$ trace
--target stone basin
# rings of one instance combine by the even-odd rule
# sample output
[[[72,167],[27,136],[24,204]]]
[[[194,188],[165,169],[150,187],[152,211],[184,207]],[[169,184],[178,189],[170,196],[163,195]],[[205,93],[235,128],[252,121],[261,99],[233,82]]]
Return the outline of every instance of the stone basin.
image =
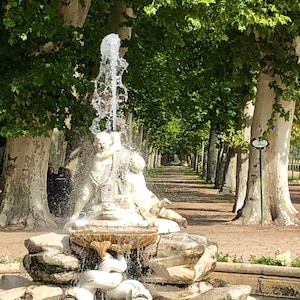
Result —
[[[119,253],[123,253],[130,250],[147,246],[154,243],[158,240],[159,235],[157,226],[151,225],[147,222],[143,223],[126,225],[115,221],[108,221],[96,220],[82,223],[76,224],[69,230],[70,240],[75,243],[83,247],[95,249],[102,258],[105,256],[107,250],[109,249]]]

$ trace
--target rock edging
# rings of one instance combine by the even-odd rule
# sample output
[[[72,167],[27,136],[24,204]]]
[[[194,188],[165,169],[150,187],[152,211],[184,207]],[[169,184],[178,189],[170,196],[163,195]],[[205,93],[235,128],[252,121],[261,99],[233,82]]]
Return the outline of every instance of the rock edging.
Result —
[[[300,278],[300,268],[294,267],[281,266],[265,265],[258,264],[242,263],[233,263],[217,262],[216,265],[215,272],[226,272],[230,273],[249,274],[277,276],[296,278]]]
[[[287,299],[300,299],[300,268],[292,267],[251,264],[217,262],[216,267],[210,275],[210,279],[220,281],[225,281],[233,285],[250,285],[252,294],[271,296],[289,297]]]

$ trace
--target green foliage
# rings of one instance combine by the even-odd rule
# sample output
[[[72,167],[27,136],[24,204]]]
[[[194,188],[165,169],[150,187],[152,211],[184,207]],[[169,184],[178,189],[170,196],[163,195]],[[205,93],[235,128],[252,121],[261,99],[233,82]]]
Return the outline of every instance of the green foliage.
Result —
[[[9,263],[9,259],[7,255],[8,254],[1,254],[0,257],[0,264],[5,264]]]
[[[134,98],[135,111],[142,122],[153,128],[152,132],[169,132],[169,124],[173,117],[181,119],[181,123],[192,130],[201,129],[209,130],[210,126],[235,146],[243,149],[247,147],[242,141],[239,135],[232,134],[240,129],[246,97],[253,98],[258,74],[267,71],[278,83],[278,77],[283,81],[284,89],[274,82],[272,86],[277,95],[269,125],[269,130],[273,129],[275,119],[278,115],[288,120],[289,116],[278,102],[280,96],[287,100],[298,100],[299,78],[300,70],[292,40],[299,34],[299,5],[291,0],[283,1],[276,0],[271,2],[250,0],[198,1],[156,0],[143,2],[143,10],[138,1],[129,1],[137,13],[133,21],[133,36],[129,49],[128,60],[131,67],[129,80]],[[159,139],[155,136],[157,144]]]
[[[226,137],[239,147],[245,147],[232,133],[239,129],[243,115],[244,98],[253,92],[259,72],[266,70],[275,78],[279,76],[286,87],[282,89],[276,83],[272,86],[278,95],[290,100],[298,99],[299,81],[300,72],[292,42],[299,32],[299,5],[294,1],[256,1],[228,0],[216,1],[212,0],[186,1],[168,0],[140,1],[128,0],[128,5],[132,7],[135,15],[127,20],[129,27],[133,25],[132,38],[125,46],[130,46],[125,56],[130,65],[125,80],[129,89],[130,101],[128,110],[133,112],[137,119],[151,129],[153,143],[161,149],[196,149],[202,143],[211,127]],[[98,72],[99,54],[99,43],[102,37],[112,30],[106,25],[111,23],[111,1],[93,1],[83,29],[64,25],[58,12],[59,0],[49,2],[36,0],[29,2],[21,0],[5,0],[0,11],[2,22],[0,26],[1,45],[0,50],[0,85],[2,92],[0,98],[0,135],[6,136],[35,135],[46,134],[53,126],[66,131],[65,118],[72,114],[72,126],[88,126],[94,113],[87,102],[89,91],[92,87],[91,82]],[[288,115],[276,101],[274,112],[268,124],[272,128],[276,114],[288,119]],[[166,134],[166,139],[158,138]]]
[[[280,261],[274,258],[263,256],[262,257],[250,259],[250,261],[249,262],[253,264],[257,264],[270,265],[275,265],[280,266],[282,265]]]
[[[223,141],[228,143],[229,147],[233,149],[238,149],[242,151],[242,152],[246,152],[249,147],[249,143],[244,140],[242,130],[235,130],[232,128],[228,130],[228,131],[221,134],[221,137]]]
[[[292,266],[295,267],[300,267],[300,258],[296,258],[292,263]]]
[[[134,19],[133,36],[129,44],[129,49],[125,56],[129,63],[129,73],[127,80],[131,89],[131,108],[138,119],[151,129],[151,136],[155,147],[163,151],[179,152],[194,151],[208,136],[210,126],[214,126],[219,133],[232,128],[234,132],[243,112],[243,106],[241,100],[245,92],[245,83],[252,87],[253,83],[252,77],[256,75],[254,71],[247,76],[246,69],[251,70],[252,66],[249,58],[247,67],[233,57],[232,49],[236,49],[237,40],[233,40],[234,47],[229,47],[227,43],[222,43],[217,47],[210,39],[206,41],[198,40],[194,33],[184,34],[184,47],[179,43],[175,36],[168,32],[161,26],[145,15],[140,14]],[[249,51],[249,57],[257,56],[256,51]],[[242,88],[238,85],[238,81],[243,83]]]
[[[20,0],[5,0],[0,10],[1,18],[4,22],[0,24],[0,36],[1,40],[0,55],[0,85],[1,90],[0,101],[0,136],[23,136],[28,134],[34,136],[45,134],[56,126],[61,130],[67,130],[65,122],[67,117],[72,116],[72,127],[84,125],[87,129],[93,112],[87,102],[87,94],[92,87],[91,80],[96,76],[99,63],[99,44],[101,39],[106,32],[105,24],[109,18],[110,8],[109,2],[101,1],[93,2],[88,15],[84,28],[78,28],[64,25],[61,17],[58,12],[61,1],[44,1],[34,0],[29,2]]]

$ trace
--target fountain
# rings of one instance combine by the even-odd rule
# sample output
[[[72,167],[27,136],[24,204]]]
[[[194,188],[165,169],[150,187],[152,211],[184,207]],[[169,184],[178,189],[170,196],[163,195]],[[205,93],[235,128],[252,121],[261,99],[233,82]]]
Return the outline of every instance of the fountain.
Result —
[[[171,202],[167,199],[159,199],[147,188],[143,172],[145,161],[139,153],[123,145],[122,136],[125,136],[126,123],[123,119],[121,104],[127,100],[127,90],[122,81],[122,75],[128,65],[125,59],[119,57],[120,40],[118,34],[110,34],[103,39],[101,45],[102,60],[98,76],[95,80],[92,101],[96,114],[90,129],[94,136],[94,144],[97,149],[92,161],[89,175],[85,181],[71,217],[65,226],[65,234],[56,234],[52,233],[31,238],[25,241],[25,245],[29,252],[23,259],[24,266],[36,284],[18,291],[26,299],[72,299],[82,300],[105,299],[227,299],[245,299],[250,293],[250,287],[246,286],[215,288],[208,280],[209,275],[216,265],[217,244],[200,234],[180,233],[180,226],[187,226],[186,219],[167,207]],[[44,297],[41,292],[42,287],[47,290]],[[6,294],[5,299],[12,299]]]

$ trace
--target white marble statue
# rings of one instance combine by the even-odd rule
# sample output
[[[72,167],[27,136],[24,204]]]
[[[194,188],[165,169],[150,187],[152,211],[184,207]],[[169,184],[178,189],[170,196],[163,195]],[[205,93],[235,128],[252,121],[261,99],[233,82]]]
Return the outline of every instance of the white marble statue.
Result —
[[[125,178],[126,186],[125,195],[131,195],[133,201],[137,206],[140,212],[144,219],[150,222],[153,222],[160,218],[171,220],[186,228],[188,222],[182,216],[171,209],[167,209],[163,206],[172,204],[169,200],[165,198],[161,200],[158,199],[156,195],[147,188],[144,175],[143,174],[143,170],[145,166],[145,162],[142,156],[137,153],[132,153],[129,163],[129,169],[126,175],[126,180]]]
[[[81,273],[78,283],[74,289],[74,293],[78,300],[93,300],[97,289],[101,289],[108,297],[115,299],[137,300],[141,299],[148,300],[152,300],[152,297],[149,291],[145,288],[143,284],[136,280],[123,280],[123,276],[122,274],[127,268],[127,264],[123,255],[119,253],[115,259],[110,253],[106,253],[106,254],[99,266],[97,270],[89,270]]]
[[[94,155],[89,174],[83,186],[82,191],[75,205],[74,211],[70,222],[73,222],[79,218],[81,213],[84,212],[84,216],[91,219],[117,220],[126,219],[129,217],[137,222],[144,220],[137,212],[137,207],[128,203],[123,199],[123,204],[116,201],[118,195],[122,184],[122,173],[124,173],[127,166],[130,155],[130,151],[121,145],[120,137],[118,132],[108,132],[104,131],[96,134],[94,144],[97,150],[96,154]]]
[[[159,200],[147,187],[143,173],[145,162],[141,155],[134,151],[131,151],[121,145],[120,137],[118,132],[109,132],[103,131],[95,135],[95,140],[94,144],[97,148],[97,152],[94,156],[89,175],[83,187],[82,192],[75,205],[75,208],[70,223],[75,222],[83,211],[85,212],[85,218],[89,219],[122,221],[133,224],[137,224],[144,221],[151,223],[155,222],[158,218],[171,220],[182,226],[187,227],[187,220],[174,211],[163,207],[171,203],[168,199]]]

